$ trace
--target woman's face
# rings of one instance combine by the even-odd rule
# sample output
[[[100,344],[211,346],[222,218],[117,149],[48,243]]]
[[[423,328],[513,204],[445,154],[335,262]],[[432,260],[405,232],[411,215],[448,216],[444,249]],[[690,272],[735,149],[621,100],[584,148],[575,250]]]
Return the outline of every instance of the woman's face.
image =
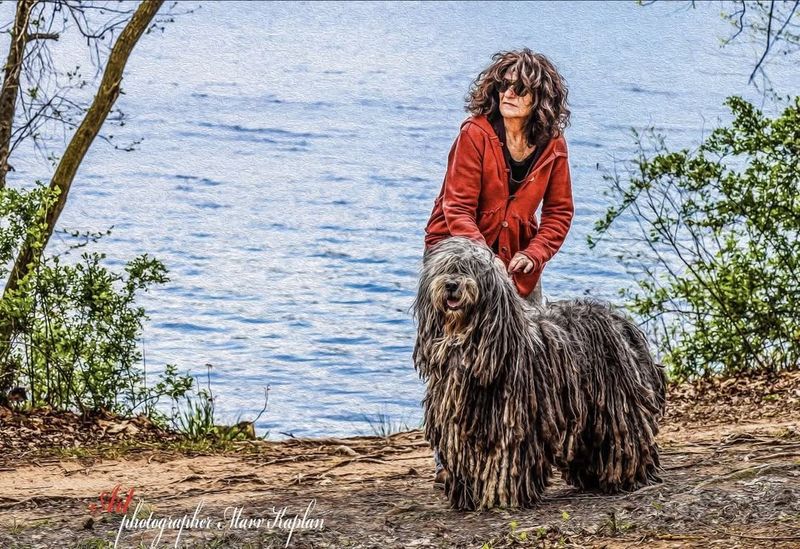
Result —
[[[508,88],[499,93],[499,97],[500,103],[499,107],[500,113],[504,118],[520,118],[525,119],[530,115],[532,108],[532,93],[525,91],[523,96],[518,96],[515,91],[516,73],[509,71],[504,77],[504,85],[499,88]]]

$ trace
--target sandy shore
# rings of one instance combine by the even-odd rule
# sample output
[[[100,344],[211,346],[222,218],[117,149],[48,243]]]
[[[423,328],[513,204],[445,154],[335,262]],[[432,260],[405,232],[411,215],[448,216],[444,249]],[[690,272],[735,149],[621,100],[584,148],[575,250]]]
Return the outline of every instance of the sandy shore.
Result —
[[[157,519],[195,517],[195,527],[180,531],[179,547],[493,547],[800,547],[800,376],[794,374],[769,383],[769,392],[753,380],[703,388],[685,387],[672,390],[669,409],[660,436],[665,482],[630,494],[607,496],[577,492],[556,480],[541,505],[533,510],[500,509],[479,513],[450,511],[441,489],[433,486],[433,460],[420,430],[390,436],[238,443],[234,450],[195,456],[156,447],[130,449],[115,457],[88,452],[81,457],[11,456],[0,460],[0,547],[112,547],[119,534],[118,547],[174,546],[178,530],[165,527],[159,544]],[[122,514],[97,510],[116,485],[120,487],[113,503],[122,505],[133,488],[128,516],[139,506],[138,518],[144,519],[152,513],[150,528],[122,521]]]

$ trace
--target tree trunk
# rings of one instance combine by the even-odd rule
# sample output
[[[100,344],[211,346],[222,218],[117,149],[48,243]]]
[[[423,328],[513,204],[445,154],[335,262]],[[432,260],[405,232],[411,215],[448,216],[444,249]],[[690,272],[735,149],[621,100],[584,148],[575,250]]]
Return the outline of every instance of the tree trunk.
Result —
[[[50,189],[59,188],[60,192],[58,199],[48,210],[45,215],[46,229],[42,247],[35,250],[26,242],[20,251],[6,284],[3,297],[17,288],[19,282],[39,260],[45,249],[59,216],[65,205],[71,184],[81,163],[91,144],[99,132],[119,94],[124,68],[135,45],[150,25],[152,20],[163,3],[163,0],[144,0],[139,6],[113,46],[98,90],[84,119],[71,139],[58,165],[50,183]],[[15,373],[13,363],[7,359],[15,329],[7,319],[0,319],[0,394],[4,394],[9,388]]]
[[[0,189],[4,189],[6,182],[6,175],[9,169],[8,162],[10,151],[10,144],[16,105],[19,89],[20,76],[26,45],[28,41],[28,25],[31,12],[37,0],[19,0],[16,7],[16,13],[14,23],[11,32],[8,56],[4,69],[5,73],[2,88],[0,92]]]

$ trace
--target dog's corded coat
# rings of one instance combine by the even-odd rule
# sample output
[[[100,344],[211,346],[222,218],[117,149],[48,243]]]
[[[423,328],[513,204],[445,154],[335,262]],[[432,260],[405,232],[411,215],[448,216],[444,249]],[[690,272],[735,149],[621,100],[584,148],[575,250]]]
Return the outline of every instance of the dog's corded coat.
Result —
[[[426,252],[414,307],[417,335],[413,356],[415,367],[427,384],[424,406],[426,438],[438,450],[449,475],[444,489],[453,506],[462,510],[514,506],[528,507],[538,502],[556,464],[566,481],[578,487],[609,492],[628,490],[658,480],[657,422],[663,412],[665,381],[663,371],[652,359],[643,334],[634,323],[606,305],[588,300],[558,302],[539,308],[521,300],[505,272],[493,260],[493,253],[487,246],[457,236],[443,241]]]

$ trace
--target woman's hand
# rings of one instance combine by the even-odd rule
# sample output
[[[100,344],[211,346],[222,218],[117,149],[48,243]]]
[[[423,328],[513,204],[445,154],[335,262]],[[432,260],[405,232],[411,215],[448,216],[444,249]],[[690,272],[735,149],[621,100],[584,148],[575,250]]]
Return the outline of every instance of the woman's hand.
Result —
[[[535,266],[533,261],[524,254],[518,251],[512,259],[509,264],[509,271],[513,273],[520,272],[526,274],[530,272]]]

